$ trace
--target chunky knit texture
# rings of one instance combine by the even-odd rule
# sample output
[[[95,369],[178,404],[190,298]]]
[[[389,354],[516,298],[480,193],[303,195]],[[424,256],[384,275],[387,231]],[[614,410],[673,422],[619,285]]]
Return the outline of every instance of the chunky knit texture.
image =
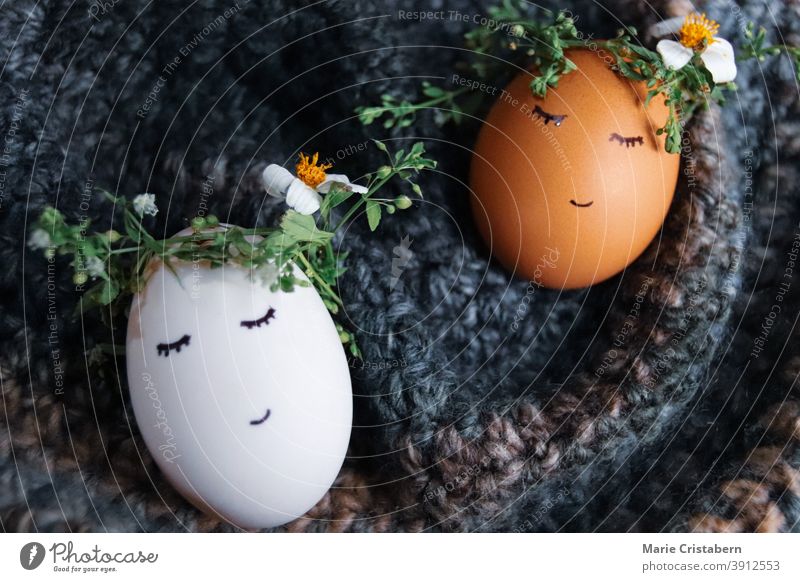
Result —
[[[150,225],[165,236],[178,231],[203,203],[229,223],[270,225],[284,208],[264,194],[257,178],[267,162],[285,163],[302,150],[334,157],[336,173],[374,167],[379,158],[357,146],[372,136],[398,146],[423,138],[442,165],[424,180],[426,199],[419,208],[389,217],[377,238],[359,223],[338,240],[352,254],[341,287],[350,326],[358,331],[366,365],[353,365],[355,417],[350,453],[335,486],[308,515],[282,528],[291,531],[785,531],[800,529],[800,356],[797,339],[799,272],[786,273],[800,239],[799,108],[795,83],[787,60],[740,67],[739,91],[723,112],[716,108],[693,119],[688,131],[679,190],[660,237],[625,273],[588,290],[564,292],[541,290],[514,278],[490,259],[471,222],[465,180],[476,123],[438,129],[426,113],[415,127],[389,135],[378,127],[363,128],[352,116],[354,105],[377,103],[380,93],[413,94],[422,75],[448,77],[462,57],[463,22],[405,22],[392,2],[332,2],[320,5],[240,3],[230,16],[219,18],[232,4],[200,0],[185,10],[153,5],[144,11],[123,1],[103,11],[85,3],[16,1],[1,8],[0,134],[5,137],[0,200],[0,380],[0,524],[5,531],[228,531],[234,528],[196,512],[163,480],[135,427],[121,368],[91,369],[82,352],[96,343],[121,342],[121,329],[110,333],[96,318],[70,319],[76,301],[65,262],[58,261],[49,281],[46,260],[24,247],[28,226],[45,204],[54,204],[75,221],[84,213],[105,229],[116,219],[92,185],[124,193],[155,192],[161,212]],[[775,34],[774,17],[786,42],[800,44],[800,6],[791,0],[704,3],[700,8],[721,22],[721,37],[740,42],[744,19],[754,19]],[[622,14],[640,29],[687,9],[680,0],[643,3],[615,0],[600,7],[588,1],[568,3],[582,29],[603,38],[619,27],[611,15]],[[483,2],[436,2],[425,7],[485,15]],[[392,268],[393,250],[408,236],[411,257],[400,274]],[[53,349],[58,349],[64,378],[54,371]]]

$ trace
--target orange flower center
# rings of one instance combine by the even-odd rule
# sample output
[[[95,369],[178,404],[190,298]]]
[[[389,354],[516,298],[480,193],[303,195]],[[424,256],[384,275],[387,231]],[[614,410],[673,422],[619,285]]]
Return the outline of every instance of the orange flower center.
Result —
[[[707,19],[705,14],[691,13],[686,18],[679,32],[681,45],[696,51],[701,51],[714,42],[714,37],[718,31],[719,25],[715,21]]]
[[[331,169],[332,165],[327,163],[318,164],[319,154],[315,153],[310,157],[300,152],[299,161],[296,165],[296,174],[299,179],[311,188],[314,189],[324,182],[326,178],[325,170]]]

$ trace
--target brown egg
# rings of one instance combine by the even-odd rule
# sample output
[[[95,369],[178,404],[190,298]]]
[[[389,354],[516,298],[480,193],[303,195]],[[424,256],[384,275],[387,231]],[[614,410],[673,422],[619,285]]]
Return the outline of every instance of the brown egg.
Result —
[[[567,53],[578,69],[561,77],[557,89],[550,88],[544,100],[533,97],[529,85],[532,77],[528,73],[517,76],[500,95],[484,123],[477,139],[471,169],[472,209],[480,231],[496,258],[515,274],[551,288],[577,288],[592,285],[617,274],[637,258],[658,233],[671,202],[677,180],[680,156],[664,151],[664,137],[654,132],[666,122],[668,110],[662,97],[656,97],[645,108],[647,89],[643,83],[632,83],[613,71],[601,55],[588,49]]]

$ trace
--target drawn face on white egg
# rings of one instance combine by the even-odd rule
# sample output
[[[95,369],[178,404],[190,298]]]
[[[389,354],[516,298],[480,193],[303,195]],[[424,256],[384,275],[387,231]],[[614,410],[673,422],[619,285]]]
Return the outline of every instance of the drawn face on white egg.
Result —
[[[348,365],[331,317],[314,288],[297,286],[292,293],[274,292],[239,267],[209,268],[184,264],[175,267],[177,276],[160,265],[132,304],[127,337],[127,364],[131,398],[137,422],[149,450],[166,476],[182,495],[202,509],[246,529],[278,526],[304,514],[326,493],[337,475],[346,454],[352,420],[352,397]]]

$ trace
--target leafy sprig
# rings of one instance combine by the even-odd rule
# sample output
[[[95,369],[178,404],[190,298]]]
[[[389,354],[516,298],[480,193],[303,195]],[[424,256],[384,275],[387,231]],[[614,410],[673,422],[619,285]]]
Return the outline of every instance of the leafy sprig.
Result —
[[[416,142],[408,152],[402,149],[392,154],[382,142],[375,141],[376,147],[386,155],[388,163],[380,167],[368,177],[368,191],[348,209],[332,230],[337,231],[363,207],[370,229],[374,232],[378,227],[384,211],[392,215],[396,209],[404,210],[411,206],[413,200],[405,195],[389,200],[374,196],[386,183],[395,178],[399,178],[409,184],[412,193],[421,198],[422,190],[415,178],[422,170],[433,170],[436,166],[436,161],[424,157],[425,149],[421,142]],[[342,194],[324,199],[321,208],[321,215],[327,225],[331,224],[330,211],[350,197]]]
[[[766,29],[762,27],[756,28],[754,24],[751,22],[745,26],[745,38],[748,42],[742,46],[742,51],[739,56],[739,60],[746,60],[753,59],[763,62],[768,58],[778,56],[782,51],[786,51],[792,60],[796,77],[800,82],[800,47],[783,44],[771,45],[766,39]]]
[[[426,80],[422,85],[421,92],[427,99],[415,104],[407,100],[399,100],[390,94],[382,94],[380,106],[359,106],[355,110],[362,124],[369,125],[383,117],[382,125],[386,129],[407,127],[415,123],[417,111],[433,108],[437,109],[437,123],[443,124],[451,121],[456,124],[461,123],[463,111],[457,102],[458,97],[468,91],[465,86],[454,90],[447,90],[433,85]]]
[[[146,284],[154,259],[172,270],[179,263],[198,262],[212,268],[233,264],[248,270],[252,276],[268,284],[272,291],[292,292],[296,286],[313,285],[334,318],[345,305],[336,290],[338,278],[346,271],[343,263],[348,253],[336,253],[333,247],[333,237],[363,210],[372,232],[378,228],[384,212],[391,214],[411,207],[414,199],[406,194],[388,200],[376,196],[388,182],[397,179],[409,183],[412,196],[422,197],[422,190],[415,180],[418,173],[437,167],[434,160],[424,157],[425,149],[423,143],[415,143],[408,152],[401,150],[392,154],[382,142],[375,140],[375,146],[387,155],[389,163],[366,175],[368,191],[359,195],[340,184],[335,184],[323,199],[318,217],[289,210],[283,215],[277,227],[245,228],[220,224],[219,219],[212,215],[195,217],[191,222],[191,232],[157,240],[144,225],[145,215],[157,213],[150,194],[143,194],[130,201],[106,192],[102,192],[122,213],[122,231],[91,232],[89,220],[77,225],[69,224],[59,210],[48,206],[37,220],[29,242],[32,248],[43,251],[48,258],[68,255],[73,273],[73,281],[82,293],[80,306],[83,311],[100,307],[104,318],[109,323],[128,307],[131,295],[140,291]],[[337,322],[336,327],[341,340],[355,358],[361,355],[353,333]],[[305,273],[307,280],[296,276],[297,266]],[[349,206],[339,218],[339,210],[349,202]]]

